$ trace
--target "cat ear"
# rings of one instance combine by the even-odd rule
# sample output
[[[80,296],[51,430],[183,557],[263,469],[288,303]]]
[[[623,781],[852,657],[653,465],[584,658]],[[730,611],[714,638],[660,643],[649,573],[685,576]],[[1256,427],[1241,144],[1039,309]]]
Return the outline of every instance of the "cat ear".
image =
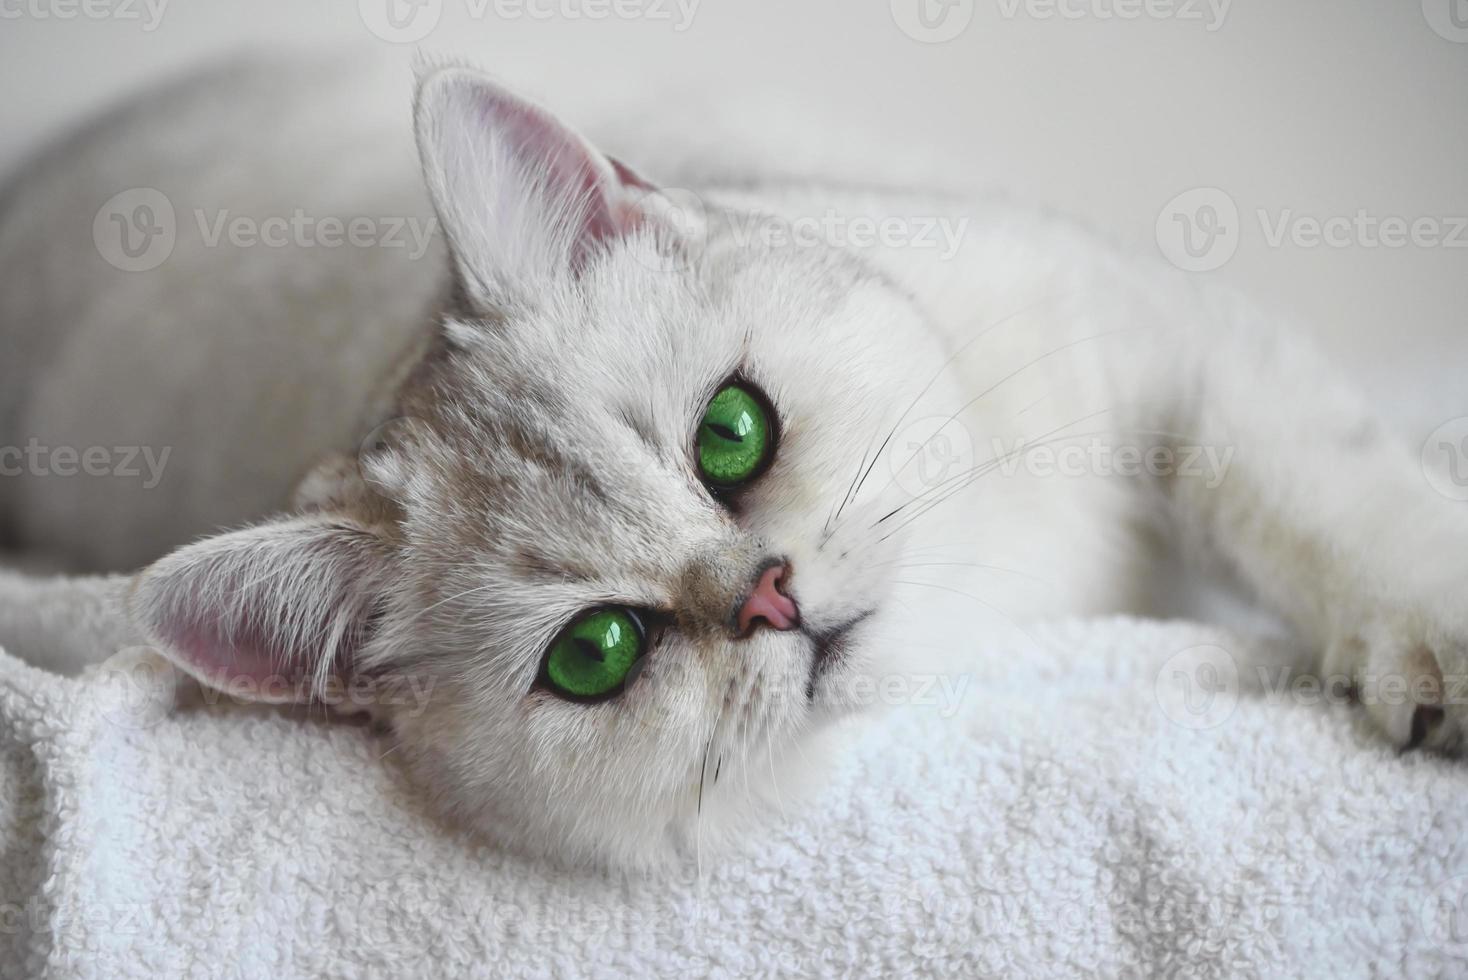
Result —
[[[390,572],[389,547],[380,536],[349,521],[322,516],[286,519],[212,537],[177,550],[143,571],[132,593],[130,611],[170,660],[206,685],[249,700],[279,703],[308,700],[324,691],[327,681],[349,678]]]
[[[425,77],[419,87],[415,115],[418,145],[427,184],[451,248],[461,282],[471,298],[493,305],[540,279],[580,269],[589,254],[641,226],[646,216],[642,203],[654,189],[625,166],[605,156],[544,109],[512,93],[477,72],[461,68],[445,68]]]

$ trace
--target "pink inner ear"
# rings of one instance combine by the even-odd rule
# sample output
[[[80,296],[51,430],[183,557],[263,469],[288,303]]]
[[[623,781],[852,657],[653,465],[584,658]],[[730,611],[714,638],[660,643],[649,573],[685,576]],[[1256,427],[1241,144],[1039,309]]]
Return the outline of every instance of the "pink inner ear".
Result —
[[[373,606],[388,565],[383,547],[374,535],[356,528],[302,517],[207,538],[165,557],[145,572],[132,598],[133,612],[172,657],[206,684],[242,699],[277,703],[311,699],[326,679],[347,680],[372,622]]]
[[[608,156],[607,159],[622,185],[635,188],[643,192],[650,192],[656,189],[654,185],[644,179],[621,161],[616,158]]]
[[[538,107],[502,96],[493,96],[482,107],[481,124],[502,133],[531,177],[545,179],[548,190],[570,205],[568,211],[579,218],[581,225],[578,235],[578,263],[592,247],[627,234],[638,226],[642,216],[625,191],[629,186],[645,192],[653,187],[620,163],[603,156],[572,131]]]
[[[281,623],[269,624],[264,617],[293,618],[285,609],[271,609],[268,605],[264,608],[236,607],[232,623],[210,623],[195,619],[163,625],[162,638],[210,685],[247,700],[274,703],[309,701],[318,682],[328,680],[345,681],[362,638],[360,623],[347,627],[333,645],[331,615],[341,609],[320,609],[319,621],[298,635]],[[319,675],[320,657],[328,655],[326,647],[334,647],[331,662],[324,676]],[[281,643],[294,638],[302,647],[295,650]]]
[[[268,645],[268,637],[253,628],[237,629],[228,638],[205,626],[190,625],[169,638],[174,649],[196,668],[211,685],[229,693],[236,693],[247,699],[279,704],[309,700],[311,677],[299,670],[294,658],[282,651],[272,651]]]

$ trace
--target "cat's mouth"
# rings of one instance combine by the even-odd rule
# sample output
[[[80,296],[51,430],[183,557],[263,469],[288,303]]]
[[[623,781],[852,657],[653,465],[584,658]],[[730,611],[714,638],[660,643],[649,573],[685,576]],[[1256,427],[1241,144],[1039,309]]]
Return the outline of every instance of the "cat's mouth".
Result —
[[[849,648],[852,635],[856,628],[873,614],[873,610],[866,610],[833,627],[818,631],[802,628],[801,632],[810,639],[812,649],[811,664],[805,692],[808,704],[814,700],[816,686],[819,680],[843,659]]]

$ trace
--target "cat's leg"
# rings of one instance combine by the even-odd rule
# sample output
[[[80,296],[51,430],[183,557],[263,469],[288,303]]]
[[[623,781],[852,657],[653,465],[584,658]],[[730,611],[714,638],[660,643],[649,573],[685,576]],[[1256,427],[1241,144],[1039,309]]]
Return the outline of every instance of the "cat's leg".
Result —
[[[967,400],[958,415],[971,438],[972,477],[939,479],[902,512],[919,528],[943,514],[953,487],[972,487],[962,499],[968,521],[943,528],[988,564],[1025,571],[1040,587],[995,574],[982,598],[1022,615],[1158,609],[1157,538],[1178,528],[1185,552],[1218,556],[1257,596],[1291,623],[1318,670],[1354,684],[1370,715],[1395,744],[1455,748],[1468,737],[1468,622],[1468,509],[1434,493],[1412,452],[1395,439],[1365,402],[1289,329],[1228,296],[1206,295],[1195,282],[1119,257],[1067,225],[979,206],[951,258],[911,248],[882,254],[886,267],[919,297],[954,351],[952,365]]]
[[[1367,404],[1285,328],[1235,304],[1203,305],[1185,301],[1159,315],[1185,320],[1181,329],[1162,331],[1113,364],[1113,376],[1151,405],[1131,412],[1130,425],[1143,430],[1160,419],[1178,468],[1155,481],[1172,505],[1185,542],[1207,544],[1299,631],[1326,680],[1348,681],[1380,729],[1397,746],[1459,751],[1468,743],[1468,512],[1434,492],[1415,457],[1379,422]],[[1181,461],[1191,451],[1208,452],[1228,464],[1186,471]]]

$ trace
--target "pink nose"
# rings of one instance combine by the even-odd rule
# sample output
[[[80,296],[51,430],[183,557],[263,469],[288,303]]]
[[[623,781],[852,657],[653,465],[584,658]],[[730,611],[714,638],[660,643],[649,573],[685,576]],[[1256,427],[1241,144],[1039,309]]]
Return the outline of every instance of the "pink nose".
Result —
[[[796,602],[781,591],[782,582],[788,571],[788,566],[782,563],[766,570],[761,574],[737,614],[737,628],[740,636],[748,635],[760,619],[778,631],[794,630],[799,624],[799,611]]]

